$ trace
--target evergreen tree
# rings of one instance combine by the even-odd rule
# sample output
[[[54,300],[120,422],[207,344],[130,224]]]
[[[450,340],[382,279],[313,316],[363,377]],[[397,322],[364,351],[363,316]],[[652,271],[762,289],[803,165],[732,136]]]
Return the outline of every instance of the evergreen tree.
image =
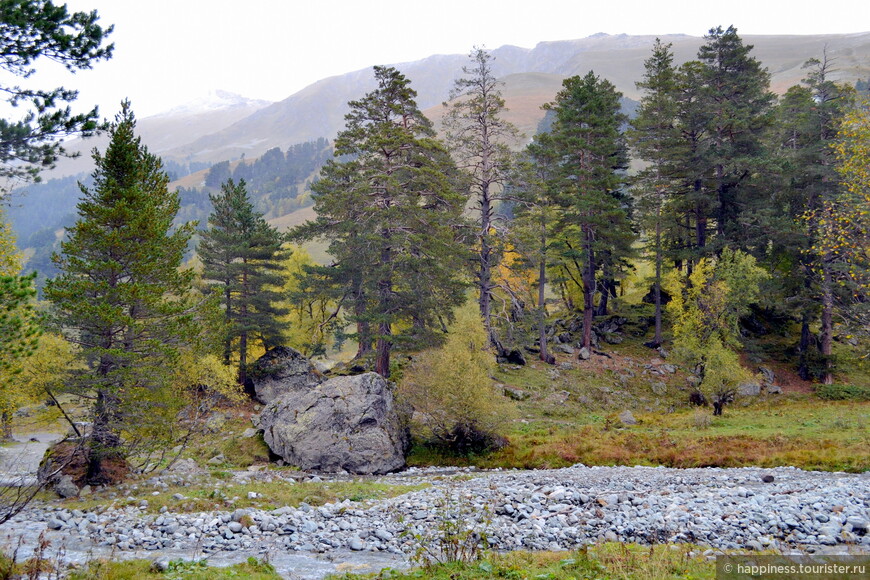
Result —
[[[92,426],[87,445],[88,468],[87,481],[93,485],[113,481],[112,469],[125,460],[124,437],[131,438],[144,431],[150,438],[166,428],[160,423],[179,401],[175,393],[169,393],[180,346],[198,333],[193,324],[194,309],[187,299],[191,289],[193,272],[180,270],[181,260],[193,231],[193,224],[172,226],[180,203],[176,194],[167,190],[168,178],[158,157],[151,154],[134,133],[136,122],[127,101],[109,131],[110,141],[104,154],[94,151],[93,188],[81,187],[83,196],[78,206],[79,217],[54,259],[62,274],[47,283],[45,296],[54,303],[57,319],[69,339],[78,345],[87,370],[76,375],[71,387],[76,393],[93,397]]]
[[[553,159],[556,164],[547,184],[548,194],[561,212],[553,244],[568,276],[582,289],[584,318],[582,345],[591,347],[592,325],[596,312],[594,303],[599,273],[607,280],[619,266],[621,260],[630,254],[633,237],[625,205],[617,193],[623,182],[619,171],[627,166],[627,153],[620,127],[626,120],[620,109],[620,95],[609,81],[600,79],[591,72],[584,77],[577,76],[566,79],[554,102],[544,106],[555,113],[551,132],[538,135],[530,149],[533,157]]]
[[[665,255],[664,236],[675,226],[668,217],[668,205],[672,204],[678,182],[674,165],[675,158],[679,156],[685,143],[681,137],[676,121],[677,113],[677,71],[673,64],[673,55],[670,44],[664,45],[657,38],[651,56],[645,63],[645,73],[643,81],[636,83],[638,88],[644,90],[637,116],[632,122],[632,129],[629,133],[631,144],[638,157],[649,164],[639,172],[634,181],[634,190],[639,202],[644,229],[652,230],[652,249],[655,266],[655,275],[653,288],[655,309],[655,331],[651,346],[658,347],[662,342],[662,298],[661,291],[663,260]]]
[[[503,351],[492,324],[493,268],[497,266],[498,257],[495,237],[497,205],[503,200],[504,188],[514,161],[509,145],[517,141],[519,133],[516,127],[501,118],[506,109],[500,90],[501,84],[493,73],[490,54],[482,48],[475,48],[471,53],[472,67],[463,67],[463,77],[457,79],[450,94],[451,104],[444,119],[448,145],[460,168],[468,173],[479,225],[476,274],[479,291],[479,306],[491,344]]]
[[[761,195],[753,179],[758,173],[764,158],[763,137],[770,123],[774,96],[769,90],[769,74],[754,57],[750,56],[752,45],[744,45],[735,28],[730,26],[725,31],[719,26],[710,30],[698,52],[698,60],[686,63],[679,68],[677,91],[677,122],[683,136],[681,171],[684,191],[683,209],[686,227],[695,231],[694,241],[685,244],[695,250],[685,254],[690,264],[700,257],[710,255],[729,243],[744,247],[748,244],[739,220],[747,202]],[[710,235],[714,236],[715,242],[711,246]]]
[[[454,306],[464,300],[462,274],[468,253],[459,235],[465,198],[457,189],[457,170],[446,150],[436,138],[430,123],[419,110],[409,80],[392,67],[374,67],[377,88],[359,100],[350,102],[345,127],[335,141],[335,158],[321,170],[321,178],[313,187],[317,220],[296,232],[297,237],[322,237],[330,240],[330,253],[336,260],[334,283],[342,284],[353,303],[350,318],[358,324],[358,339],[362,344],[376,342],[375,371],[388,378],[390,370],[390,354],[394,345],[409,345],[430,341],[432,328],[440,328]]]
[[[222,293],[227,329],[224,345],[224,362],[230,365],[234,352],[238,353],[240,384],[245,384],[250,339],[259,339],[265,348],[280,344],[285,326],[279,318],[287,314],[287,310],[277,305],[281,299],[280,287],[283,281],[280,272],[286,252],[281,248],[285,237],[265,221],[262,214],[255,210],[248,195],[244,181],[237,183],[229,179],[218,194],[209,196],[214,208],[208,220],[209,227],[203,234],[197,250],[203,264],[203,279],[212,283]]]
[[[35,64],[42,60],[54,61],[71,71],[90,69],[94,63],[111,57],[114,45],[103,46],[113,27],[103,28],[98,24],[97,11],[68,13],[66,5],[57,6],[50,0],[4,0],[0,6],[0,70],[20,79],[28,79],[35,71]],[[0,119],[0,176],[35,180],[40,169],[52,167],[58,157],[65,154],[62,137],[79,133],[86,135],[92,134],[97,127],[98,115],[96,108],[87,113],[74,115],[66,104],[75,100],[79,92],[61,87],[48,90],[16,86],[4,86],[0,90],[13,107],[25,106],[26,114],[19,120]]]
[[[765,255],[771,268],[776,274],[776,296],[787,298],[776,301],[780,307],[788,305],[801,321],[798,372],[805,379],[816,376],[830,381],[830,363],[833,335],[833,312],[836,290],[830,262],[824,255],[820,241],[826,225],[833,223],[824,216],[824,208],[834,200],[842,199],[843,192],[837,171],[834,146],[841,122],[852,102],[853,90],[845,85],[838,85],[830,80],[830,63],[826,56],[822,60],[812,59],[803,65],[811,71],[800,86],[791,87],[776,108],[777,122],[771,133],[771,146],[775,154],[771,196],[751,206],[758,240],[757,245],[766,249]],[[821,323],[819,340],[812,340],[810,328],[816,321]]]

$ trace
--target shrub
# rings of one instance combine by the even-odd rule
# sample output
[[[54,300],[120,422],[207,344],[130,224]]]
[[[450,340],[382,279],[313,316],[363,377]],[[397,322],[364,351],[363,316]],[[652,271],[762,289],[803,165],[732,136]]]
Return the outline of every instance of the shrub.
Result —
[[[400,396],[414,408],[416,419],[411,423],[415,436],[431,440],[458,453],[480,452],[505,445],[499,434],[503,426],[511,420],[515,408],[502,394],[497,393],[490,375],[494,365],[494,357],[488,347],[488,338],[475,304],[471,301],[460,309],[453,324],[449,327],[447,338],[443,346],[420,354],[405,372],[400,385]]]
[[[842,400],[865,401],[870,401],[870,385],[846,384],[820,384],[815,387],[815,391],[818,397],[828,400]]]

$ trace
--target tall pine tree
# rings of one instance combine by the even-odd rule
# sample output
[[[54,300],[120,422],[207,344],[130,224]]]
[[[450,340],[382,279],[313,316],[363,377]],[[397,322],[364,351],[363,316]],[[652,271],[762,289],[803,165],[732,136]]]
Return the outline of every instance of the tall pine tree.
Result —
[[[222,295],[227,327],[224,348],[225,363],[229,364],[238,352],[239,382],[245,385],[247,376],[249,341],[259,339],[265,349],[280,344],[285,325],[280,318],[287,314],[287,309],[278,305],[282,298],[279,289],[283,282],[280,272],[286,253],[282,248],[284,236],[265,221],[262,214],[256,211],[248,195],[244,179],[237,184],[231,179],[223,184],[219,194],[209,196],[214,209],[208,220],[209,227],[202,235],[197,251],[203,263],[203,279],[211,282]]]
[[[87,483],[100,485],[114,480],[113,469],[125,459],[124,440],[166,418],[158,409],[170,408],[178,401],[165,391],[171,385],[180,345],[195,336],[194,310],[187,299],[192,287],[193,272],[180,270],[182,258],[193,231],[192,224],[172,226],[180,204],[176,193],[168,191],[168,177],[159,158],[151,154],[134,133],[136,122],[128,101],[109,130],[110,142],[104,154],[94,151],[93,188],[81,187],[83,197],[78,206],[79,217],[54,259],[62,274],[48,282],[44,294],[55,305],[57,318],[69,340],[79,345],[86,371],[77,374],[72,388],[78,393],[93,396],[92,425],[87,447]],[[149,437],[159,430],[159,425],[149,431]]]
[[[590,347],[599,275],[606,282],[622,259],[630,253],[633,236],[625,207],[618,193],[623,181],[619,171],[627,166],[627,152],[620,128],[626,119],[620,110],[620,94],[609,81],[601,79],[591,72],[584,77],[577,76],[566,79],[554,102],[545,106],[555,114],[551,132],[538,135],[529,150],[535,158],[555,160],[555,167],[547,183],[548,194],[561,212],[553,244],[568,276],[581,288],[583,297],[583,346]]]
[[[476,272],[480,312],[491,344],[503,351],[493,327],[492,317],[493,269],[498,265],[498,252],[496,234],[497,205],[503,201],[504,188],[514,163],[514,156],[509,147],[519,139],[519,130],[504,119],[505,103],[500,90],[500,84],[492,69],[492,56],[483,48],[475,48],[470,55],[473,65],[462,68],[464,76],[456,80],[450,95],[451,101],[443,123],[447,133],[447,141],[459,167],[469,175],[477,222],[479,227]]]
[[[359,100],[350,102],[350,112],[345,116],[346,125],[335,141],[336,158],[321,170],[321,178],[313,187],[317,220],[298,231],[299,237],[322,237],[330,241],[330,252],[337,264],[333,282],[343,284],[353,304],[350,319],[357,323],[359,341],[375,342],[375,371],[387,378],[390,372],[390,356],[394,345],[407,346],[430,340],[433,328],[442,328],[452,309],[463,301],[463,273],[468,254],[460,234],[465,225],[462,215],[465,197],[457,188],[457,168],[415,102],[416,95],[408,79],[393,67],[374,67],[377,88]]]

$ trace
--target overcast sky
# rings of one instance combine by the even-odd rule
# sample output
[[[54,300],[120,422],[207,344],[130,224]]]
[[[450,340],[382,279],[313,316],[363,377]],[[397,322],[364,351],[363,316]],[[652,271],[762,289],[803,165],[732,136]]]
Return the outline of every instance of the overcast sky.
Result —
[[[104,116],[113,116],[123,98],[128,97],[140,119],[195,99],[216,88],[275,102],[322,78],[381,64],[392,64],[420,59],[433,54],[467,53],[474,45],[493,49],[506,44],[532,48],[540,41],[582,38],[599,32],[638,34],[684,33],[701,37],[711,26],[735,24],[740,34],[776,34],[852,33],[870,30],[866,0],[717,0],[464,0],[154,0],[147,2],[122,0],[68,0],[70,10],[97,10],[104,25],[115,24],[112,40],[116,44],[115,57],[73,77],[62,77],[42,66],[43,80],[81,89],[80,106],[98,103]]]

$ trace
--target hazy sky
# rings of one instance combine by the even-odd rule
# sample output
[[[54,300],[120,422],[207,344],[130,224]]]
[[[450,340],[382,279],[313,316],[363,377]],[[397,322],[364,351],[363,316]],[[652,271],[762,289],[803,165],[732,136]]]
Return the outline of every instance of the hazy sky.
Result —
[[[103,24],[114,24],[115,57],[73,77],[58,75],[42,66],[43,80],[81,89],[80,106],[98,103],[104,116],[113,116],[123,98],[129,97],[139,118],[158,113],[206,94],[212,89],[223,89],[249,97],[277,101],[322,78],[372,66],[416,60],[434,54],[466,53],[475,45],[493,49],[508,43],[530,49],[540,41],[582,38],[598,32],[638,34],[684,33],[701,37],[711,26],[735,24],[741,34],[785,34],[850,33],[870,30],[866,0],[643,0],[382,0],[152,0],[148,2],[121,0],[68,0],[70,10],[98,10]]]

